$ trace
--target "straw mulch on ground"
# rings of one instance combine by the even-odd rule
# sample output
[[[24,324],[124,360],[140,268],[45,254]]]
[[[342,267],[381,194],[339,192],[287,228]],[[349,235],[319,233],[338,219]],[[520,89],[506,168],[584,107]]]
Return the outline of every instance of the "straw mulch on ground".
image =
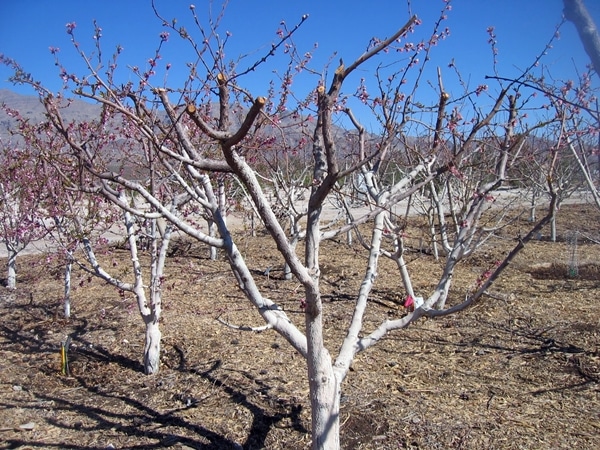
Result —
[[[228,328],[215,319],[246,326],[262,326],[260,318],[243,299],[224,260],[209,261],[207,249],[180,240],[169,257],[164,300],[161,373],[145,377],[140,365],[144,329],[132,298],[76,271],[72,319],[61,318],[61,268],[49,271],[36,262],[40,257],[21,257],[17,295],[3,291],[0,308],[0,448],[110,448],[303,449],[310,445],[310,420],[305,361],[274,331],[256,333]],[[543,239],[529,244],[480,304],[448,318],[421,321],[405,330],[395,332],[356,359],[344,386],[341,401],[342,448],[349,449],[600,449],[600,247],[585,236],[598,235],[599,211],[585,205],[570,205],[561,210],[558,226],[559,243]],[[330,351],[335,355],[352,313],[353,301],[365,269],[366,253],[357,241],[350,247],[341,241],[324,243],[323,283],[326,313],[325,325]],[[252,237],[240,230],[236,239],[267,296],[280,304],[299,326],[303,325],[301,288],[296,281],[283,281],[279,258],[265,236]],[[456,273],[451,302],[460,301],[479,276],[515,244],[515,236],[528,225],[523,219],[504,229]],[[404,298],[399,275],[391,262],[384,260],[370,302],[365,329],[370,330],[384,319],[406,314],[399,302]],[[427,253],[410,252],[407,256],[417,292],[428,293],[442,267]],[[62,376],[59,367],[59,346],[68,334],[72,339],[70,351],[71,375]],[[115,268],[125,274],[129,268],[126,251],[118,250],[113,256]],[[565,237],[578,230],[577,260],[572,259],[574,247]]]

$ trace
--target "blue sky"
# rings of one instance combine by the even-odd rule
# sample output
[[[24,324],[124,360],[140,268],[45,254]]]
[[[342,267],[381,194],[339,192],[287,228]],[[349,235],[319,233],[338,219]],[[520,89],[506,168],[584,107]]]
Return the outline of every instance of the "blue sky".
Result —
[[[94,47],[92,22],[95,18],[103,30],[103,52],[109,55],[117,43],[125,48],[120,59],[124,77],[132,77],[125,68],[126,64],[144,67],[160,40],[159,35],[164,29],[150,7],[150,0],[22,0],[0,0],[0,52],[18,61],[25,69],[52,89],[58,89],[61,84],[49,46],[61,48],[59,55],[64,65],[75,70],[79,66],[64,27],[69,22],[75,22],[77,39],[86,51],[92,51]],[[311,67],[320,71],[336,51],[334,69],[340,56],[348,63],[361,54],[372,37],[386,38],[403,25],[409,17],[407,2],[403,0],[341,1],[311,0],[300,1],[288,0],[230,0],[222,25],[222,35],[230,31],[227,57],[233,59],[243,54],[252,54],[245,59],[249,64],[264,54],[270,43],[276,40],[276,32],[282,19],[291,27],[306,13],[310,16],[295,36],[295,41],[301,51],[311,51],[314,43],[318,43]],[[452,0],[452,8],[443,27],[449,27],[450,35],[435,48],[430,61],[431,72],[422,83],[427,91],[427,80],[436,83],[434,68],[439,65],[444,71],[444,82],[449,91],[459,93],[459,88],[448,66],[452,60],[471,87],[492,82],[484,80],[485,75],[493,75],[492,57],[486,29],[493,25],[497,39],[499,76],[516,77],[544,48],[562,18],[562,0]],[[561,29],[560,38],[542,62],[556,79],[575,79],[589,62],[572,24],[567,22]],[[444,5],[443,0],[410,0],[412,11],[424,22],[409,39],[416,42],[428,36]],[[156,6],[166,19],[176,18],[194,35],[194,29],[190,22],[189,0],[156,0]],[[177,74],[181,75],[190,54],[185,54],[171,35],[161,63],[173,65],[171,82],[176,82]],[[247,86],[257,96],[266,94],[273,66],[248,79]],[[220,10],[221,0],[193,0],[200,19],[205,21],[210,6],[215,14]],[[8,82],[9,70],[0,66],[0,89],[11,89],[23,93],[32,93],[28,89],[15,87]],[[600,1],[587,0],[587,5],[596,22],[600,24]],[[370,75],[366,70],[348,83],[347,91],[354,91],[360,77]],[[295,85],[302,97],[314,86]]]

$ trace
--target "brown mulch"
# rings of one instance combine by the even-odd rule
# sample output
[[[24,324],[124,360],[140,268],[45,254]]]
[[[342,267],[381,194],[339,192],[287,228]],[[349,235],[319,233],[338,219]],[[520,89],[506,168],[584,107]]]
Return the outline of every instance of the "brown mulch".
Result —
[[[185,448],[228,449],[305,449],[310,443],[310,420],[305,361],[274,331],[256,333],[225,328],[216,318],[240,325],[260,326],[260,318],[242,297],[224,260],[208,260],[208,249],[180,242],[167,262],[162,329],[162,364],[160,374],[146,377],[142,372],[143,326],[132,297],[76,272],[72,319],[61,317],[61,267],[50,270],[35,256],[21,258],[17,293],[0,292],[0,448],[120,449]],[[600,449],[600,247],[585,236],[598,236],[599,211],[585,205],[567,205],[559,214],[559,243],[544,238],[529,245],[493,287],[488,298],[462,313],[437,320],[424,320],[387,337],[375,347],[357,356],[343,389],[341,401],[342,447],[346,449]],[[330,351],[335,356],[352,313],[353,301],[365,269],[366,254],[356,241],[351,247],[342,242],[325,242],[322,272],[326,314],[325,325]],[[300,285],[294,281],[283,281],[279,258],[265,236],[253,238],[240,230],[236,240],[267,296],[280,304],[301,328],[303,322]],[[486,244],[486,248],[467,260],[455,276],[452,300],[458,302],[479,276],[515,244],[515,235],[528,224],[518,221]],[[384,259],[366,317],[365,331],[386,319],[404,314],[400,276],[391,262]],[[408,255],[416,292],[429,293],[442,264],[415,247]],[[71,338],[70,377],[59,373],[59,346],[68,334]],[[576,273],[572,266],[572,246],[565,237],[572,231],[579,231]],[[129,269],[126,251],[115,250],[116,269],[125,275]]]

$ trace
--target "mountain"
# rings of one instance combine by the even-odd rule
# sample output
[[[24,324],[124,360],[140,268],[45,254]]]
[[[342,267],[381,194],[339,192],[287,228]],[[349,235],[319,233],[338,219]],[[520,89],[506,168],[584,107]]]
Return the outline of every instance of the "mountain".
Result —
[[[19,94],[7,89],[0,89],[0,105],[6,105],[8,108],[19,111],[24,117],[35,123],[45,121],[45,110],[38,96],[32,95],[25,95]],[[66,120],[89,120],[98,117],[100,110],[100,106],[76,99],[62,111]],[[11,129],[15,126],[16,120],[9,115],[3,108],[0,108],[0,142],[5,143],[15,139],[11,134]]]
[[[38,123],[46,121],[45,110],[38,96],[32,95],[24,95],[5,89],[0,89],[0,104],[17,111],[32,123]],[[309,138],[313,131],[308,129],[309,137],[305,134],[308,130],[302,130],[295,119],[283,118],[277,126],[267,125],[264,136],[270,136],[273,140],[270,145],[285,145],[289,148],[295,148],[301,140]],[[87,102],[80,99],[72,99],[70,105],[61,111],[65,120],[88,121],[100,118],[101,107],[97,104]],[[15,128],[17,121],[6,112],[4,108],[0,108],[0,145],[10,143],[20,142],[19,137],[10,133]],[[233,115],[232,120],[233,127],[239,126],[243,121],[246,111],[240,109],[239,114]],[[343,155],[348,151],[349,141],[340,138],[338,152]],[[334,125],[334,134],[339,137],[347,136],[347,132],[343,129]],[[213,114],[218,114],[218,104],[210,108]],[[118,154],[118,140],[117,140],[111,150]]]

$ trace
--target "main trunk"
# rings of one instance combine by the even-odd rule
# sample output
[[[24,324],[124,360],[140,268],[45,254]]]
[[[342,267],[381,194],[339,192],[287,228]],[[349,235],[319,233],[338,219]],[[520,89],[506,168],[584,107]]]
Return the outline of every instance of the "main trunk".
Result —
[[[160,359],[160,355],[161,333],[158,320],[151,320],[146,322],[145,344],[143,361],[145,374],[154,374],[159,371]]]
[[[71,312],[71,296],[70,298],[71,290],[71,284],[72,262],[72,256],[70,252],[67,260],[65,268],[64,281],[64,306],[63,304],[65,318],[69,319]]]
[[[335,450],[340,448],[339,435],[340,430],[339,421],[339,413],[340,385],[334,375],[331,358],[323,343],[321,310],[316,315],[308,311],[306,317],[308,348],[308,368],[312,426],[312,450]]]
[[[307,363],[311,406],[312,450],[335,450],[340,448],[339,437],[339,394],[340,384],[335,377],[331,357],[324,344],[323,325],[323,308],[319,285],[320,272],[319,265],[319,246],[320,236],[318,224],[319,220],[320,208],[316,208],[308,214],[305,254],[306,264],[312,274],[312,283],[305,285],[306,305],[305,320],[307,343]]]
[[[16,263],[17,253],[11,247],[7,245],[8,257],[8,261],[7,284],[7,288],[12,289],[16,289]]]

